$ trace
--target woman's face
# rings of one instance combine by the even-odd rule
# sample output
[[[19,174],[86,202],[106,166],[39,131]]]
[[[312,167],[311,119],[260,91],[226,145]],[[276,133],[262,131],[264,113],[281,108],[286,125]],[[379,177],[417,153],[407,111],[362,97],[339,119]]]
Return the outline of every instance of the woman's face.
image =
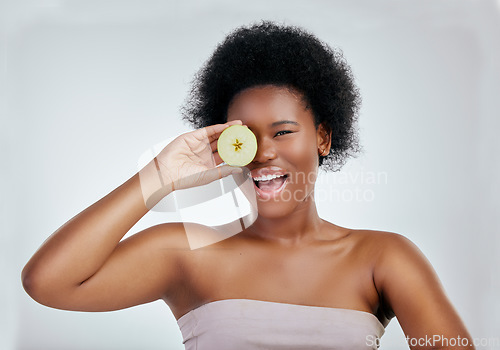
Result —
[[[258,146],[257,154],[252,162],[247,166],[251,172],[255,185],[259,214],[266,217],[281,217],[291,213],[298,208],[309,206],[313,201],[313,193],[318,167],[318,155],[323,150],[328,151],[330,146],[330,136],[321,125],[316,129],[312,112],[307,106],[301,94],[291,89],[270,85],[248,88],[235,96],[228,108],[228,121],[235,120],[240,120],[256,135]]]

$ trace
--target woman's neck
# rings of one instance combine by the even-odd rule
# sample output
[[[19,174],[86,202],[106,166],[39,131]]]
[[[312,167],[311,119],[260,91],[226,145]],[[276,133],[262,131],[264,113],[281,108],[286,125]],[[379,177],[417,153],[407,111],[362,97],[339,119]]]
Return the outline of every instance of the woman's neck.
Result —
[[[304,202],[291,213],[285,216],[271,218],[259,215],[255,222],[246,230],[247,234],[265,240],[284,245],[298,245],[313,241],[319,236],[323,221],[318,215],[315,203],[311,196],[310,200]]]

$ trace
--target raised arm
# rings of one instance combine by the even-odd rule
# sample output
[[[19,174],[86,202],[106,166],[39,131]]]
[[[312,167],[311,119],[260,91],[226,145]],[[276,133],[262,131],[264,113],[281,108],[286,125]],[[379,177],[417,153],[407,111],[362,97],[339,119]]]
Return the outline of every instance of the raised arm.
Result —
[[[229,123],[212,126],[181,135],[169,144],[153,161],[123,184],[70,220],[49,237],[24,267],[22,274],[23,285],[28,294],[41,304],[60,309],[87,311],[104,311],[120,309],[163,298],[181,277],[177,262],[181,252],[189,249],[182,224],[169,223],[152,227],[121,241],[123,237],[148,211],[158,201],[173,190],[205,184],[239,170],[228,166],[214,167],[221,162],[216,151],[216,141],[223,129],[232,124],[241,124],[240,120]],[[144,196],[155,194],[154,201],[146,205]]]
[[[389,308],[388,313],[396,316],[404,332],[411,349],[474,349],[471,337],[459,316],[447,297],[439,280],[433,268],[426,258],[414,244],[402,236],[394,234],[389,234],[386,239],[375,269],[374,278],[376,286]]]

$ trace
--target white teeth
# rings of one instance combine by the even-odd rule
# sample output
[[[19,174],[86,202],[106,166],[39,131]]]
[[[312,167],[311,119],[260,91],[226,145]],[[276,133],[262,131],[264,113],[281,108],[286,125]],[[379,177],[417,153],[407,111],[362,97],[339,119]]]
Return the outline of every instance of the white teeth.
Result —
[[[255,181],[268,181],[277,178],[285,176],[284,174],[282,175],[265,175],[260,177],[256,177],[252,179]]]

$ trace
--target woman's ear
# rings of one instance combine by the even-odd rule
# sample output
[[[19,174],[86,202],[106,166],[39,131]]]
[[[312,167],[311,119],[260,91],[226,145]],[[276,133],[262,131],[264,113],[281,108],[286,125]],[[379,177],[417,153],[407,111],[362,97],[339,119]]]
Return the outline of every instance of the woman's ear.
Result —
[[[330,128],[323,123],[320,123],[317,128],[317,138],[318,154],[321,156],[326,156],[328,155],[330,151],[331,143],[332,132]]]

